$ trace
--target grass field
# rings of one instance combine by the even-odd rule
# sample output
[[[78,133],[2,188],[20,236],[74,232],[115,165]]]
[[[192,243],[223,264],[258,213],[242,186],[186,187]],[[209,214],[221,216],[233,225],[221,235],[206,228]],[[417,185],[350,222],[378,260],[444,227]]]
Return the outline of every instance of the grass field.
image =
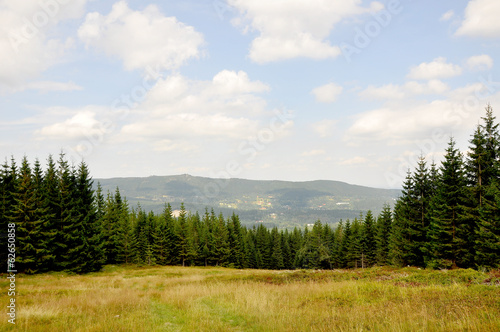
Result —
[[[500,331],[500,272],[486,273],[469,270],[434,271],[412,268],[374,268],[361,270],[299,271],[236,270],[223,268],[106,266],[102,272],[80,276],[63,273],[52,273],[32,276],[16,275],[16,326],[8,323],[7,309],[9,281],[2,275],[0,301],[5,312],[0,323],[0,331],[41,331],[482,331]]]

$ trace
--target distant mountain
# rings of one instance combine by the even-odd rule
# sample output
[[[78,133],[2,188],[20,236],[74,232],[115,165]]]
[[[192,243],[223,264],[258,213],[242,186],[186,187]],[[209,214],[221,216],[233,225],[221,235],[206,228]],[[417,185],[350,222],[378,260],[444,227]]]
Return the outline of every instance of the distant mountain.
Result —
[[[352,219],[369,210],[378,215],[385,203],[392,204],[400,194],[400,190],[380,189],[348,184],[343,182],[322,180],[302,182],[276,181],[263,181],[239,179],[217,179],[192,176],[185,174],[173,176],[152,176],[144,178],[131,177],[127,178],[95,179],[94,185],[100,182],[104,191],[114,192],[118,186],[122,196],[126,196],[130,207],[136,207],[139,202],[144,209],[160,212],[168,201],[177,210],[183,201],[188,210],[202,214],[206,207],[214,209],[216,213],[222,212],[226,216],[234,211],[239,215],[243,223],[249,225],[261,222],[268,226],[291,227],[314,223],[318,218],[323,222],[334,223],[342,219]]]

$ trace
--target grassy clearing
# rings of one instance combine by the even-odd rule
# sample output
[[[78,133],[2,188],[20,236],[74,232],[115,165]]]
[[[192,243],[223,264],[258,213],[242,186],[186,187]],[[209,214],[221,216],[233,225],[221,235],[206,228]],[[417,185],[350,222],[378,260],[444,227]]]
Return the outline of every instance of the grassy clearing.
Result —
[[[0,330],[45,331],[482,331],[500,331],[500,273],[485,273],[469,270],[435,271],[414,269],[373,268],[364,270],[306,271],[275,271],[188,267],[143,267],[107,266],[103,271],[82,276],[57,273],[32,276],[18,275],[16,282],[17,298],[17,313],[16,326],[9,325],[6,314],[0,323]],[[6,305],[9,299],[6,291],[1,291],[0,302]],[[0,287],[7,291],[8,285],[3,275]]]

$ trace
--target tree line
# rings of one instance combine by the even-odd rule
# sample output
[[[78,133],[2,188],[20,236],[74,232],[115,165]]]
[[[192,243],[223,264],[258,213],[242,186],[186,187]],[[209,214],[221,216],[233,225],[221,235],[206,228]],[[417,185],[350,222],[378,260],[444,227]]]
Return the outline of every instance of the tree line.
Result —
[[[19,167],[13,158],[3,164],[0,170],[0,216],[3,240],[7,238],[6,230],[9,224],[14,224],[16,231],[16,268],[19,272],[34,273],[65,270],[80,273],[98,271],[106,264],[227,266],[237,268],[282,269],[309,268],[313,269],[356,268],[377,265],[415,266],[437,268],[500,268],[500,143],[498,127],[489,105],[482,124],[478,125],[471,139],[466,158],[457,148],[454,140],[450,139],[444,159],[439,167],[433,163],[428,167],[425,158],[421,157],[417,167],[413,172],[408,171],[401,197],[396,201],[393,211],[388,204],[377,217],[369,211],[352,220],[341,221],[335,228],[318,220],[312,228],[280,230],[276,227],[268,229],[262,225],[250,227],[242,226],[235,212],[228,218],[207,208],[203,214],[187,212],[182,204],[177,215],[168,203],[162,213],[146,212],[140,205],[131,209],[117,187],[114,193],[103,193],[100,183],[95,190],[86,164],[82,162],[77,166],[70,165],[62,152],[56,163],[50,155],[44,171],[37,159],[32,166],[24,156]],[[7,246],[2,244],[2,263],[7,261]]]
[[[495,121],[492,108],[488,105],[481,124],[478,124],[469,142],[469,149],[465,156],[457,149],[455,141],[451,138],[442,163],[439,168],[433,163],[428,167],[425,159],[421,157],[414,173],[409,172],[404,182],[402,195],[395,205],[389,250],[391,263],[397,265],[409,265],[442,268],[460,267],[465,268],[500,268],[500,138],[498,125]]]

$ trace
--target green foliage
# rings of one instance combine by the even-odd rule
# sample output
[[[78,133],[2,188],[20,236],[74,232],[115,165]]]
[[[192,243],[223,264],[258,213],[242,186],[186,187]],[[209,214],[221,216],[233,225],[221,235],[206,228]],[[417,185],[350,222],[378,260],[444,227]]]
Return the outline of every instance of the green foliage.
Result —
[[[452,138],[439,169],[433,162],[429,170],[424,158],[420,157],[415,173],[408,172],[401,195],[395,204],[393,213],[388,205],[384,206],[376,221],[370,210],[356,218],[339,222],[336,227],[318,220],[311,228],[284,230],[277,227],[267,228],[261,223],[249,229],[241,224],[240,216],[234,212],[226,219],[221,211],[217,217],[213,209],[206,208],[202,218],[197,212],[191,213],[182,202],[179,211],[173,211],[170,204],[166,204],[162,213],[147,212],[139,205],[131,210],[118,188],[105,194],[100,184],[94,189],[87,165],[83,162],[76,167],[70,166],[62,152],[56,164],[50,155],[44,173],[37,159],[32,168],[24,156],[19,168],[12,157],[10,164],[6,161],[0,169],[0,220],[6,228],[6,222],[16,223],[18,270],[28,273],[63,270],[72,273],[86,273],[100,270],[104,264],[131,263],[142,265],[222,266],[237,268],[274,269],[302,269],[366,268],[375,265],[418,266],[436,269],[465,268],[500,269],[500,170],[498,125],[488,105],[483,124],[478,127],[473,136],[470,151],[465,162]],[[293,200],[294,194],[280,187],[274,194],[285,193]],[[2,250],[3,262],[8,258]],[[312,186],[305,191],[313,193]],[[313,185],[327,186],[321,182]],[[296,187],[294,193],[302,192]]]

